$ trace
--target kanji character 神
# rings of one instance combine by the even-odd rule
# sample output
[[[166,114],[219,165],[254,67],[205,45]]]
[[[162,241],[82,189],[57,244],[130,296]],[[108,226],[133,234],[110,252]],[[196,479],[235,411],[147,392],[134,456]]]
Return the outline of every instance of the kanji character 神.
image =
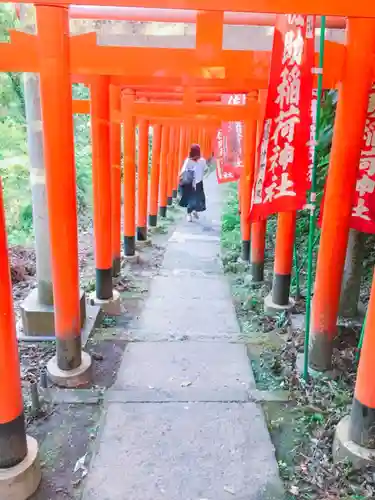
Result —
[[[366,174],[362,176],[362,178],[357,181],[356,185],[356,189],[359,193],[362,198],[366,193],[373,193],[375,188],[375,181],[369,177]]]
[[[281,151],[279,157],[279,163],[284,171],[286,170],[288,165],[294,161],[294,153],[295,149],[292,145],[287,142],[285,142],[284,147]]]

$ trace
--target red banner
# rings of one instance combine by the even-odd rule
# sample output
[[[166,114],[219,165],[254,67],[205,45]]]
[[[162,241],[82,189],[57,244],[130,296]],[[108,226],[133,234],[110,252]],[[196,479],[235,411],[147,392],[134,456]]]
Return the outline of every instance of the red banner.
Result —
[[[375,233],[375,84],[371,90],[369,97],[369,101],[362,148],[357,178],[355,195],[353,205],[350,227],[364,233]],[[321,226],[324,203],[324,196],[323,196],[320,213],[317,225]]]
[[[310,142],[314,130],[313,117],[313,78],[315,17],[298,15],[278,15],[275,29],[269,85],[264,123],[260,144],[259,168],[255,182],[250,217],[252,221],[265,219],[272,213],[302,209],[306,202],[306,193],[309,188],[312,163],[314,142]]]
[[[223,122],[217,136],[217,148],[216,152],[217,164],[217,178],[219,184],[229,182],[237,181],[241,175],[243,142],[243,122]],[[242,94],[226,95],[222,98],[222,103],[229,105],[244,105],[246,101],[246,96]]]

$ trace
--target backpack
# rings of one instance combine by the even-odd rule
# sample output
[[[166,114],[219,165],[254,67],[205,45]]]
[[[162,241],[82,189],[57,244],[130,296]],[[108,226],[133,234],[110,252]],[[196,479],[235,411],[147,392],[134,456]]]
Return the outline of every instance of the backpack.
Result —
[[[194,180],[194,170],[190,169],[185,169],[181,176],[180,185],[183,185],[181,186],[192,184]]]

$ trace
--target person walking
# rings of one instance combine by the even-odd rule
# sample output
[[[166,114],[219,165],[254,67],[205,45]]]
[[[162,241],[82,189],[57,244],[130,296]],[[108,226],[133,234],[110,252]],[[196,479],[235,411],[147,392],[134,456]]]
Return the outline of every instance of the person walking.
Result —
[[[195,144],[191,146],[188,158],[185,160],[180,173],[180,188],[181,198],[178,204],[182,207],[187,208],[187,221],[192,223],[193,217],[197,219],[199,218],[198,213],[206,210],[206,202],[203,184],[203,178],[205,170],[207,166],[206,160],[201,155],[200,145]]]

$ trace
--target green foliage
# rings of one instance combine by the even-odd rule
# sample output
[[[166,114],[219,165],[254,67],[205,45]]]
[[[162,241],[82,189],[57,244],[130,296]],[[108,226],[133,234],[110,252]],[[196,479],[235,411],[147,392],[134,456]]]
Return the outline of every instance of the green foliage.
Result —
[[[91,131],[90,115],[74,115],[75,144],[76,177],[77,189],[77,196],[78,212],[82,214],[92,206],[92,186],[91,167],[92,163],[91,144],[90,130]],[[73,87],[73,98],[78,99],[89,99],[89,92],[88,88],[80,84],[75,84]]]
[[[22,79],[22,75],[19,73],[6,72],[8,73],[0,73],[0,122],[11,116],[14,121],[22,123],[25,117],[24,98]],[[18,23],[14,8],[14,5],[4,4],[6,5],[0,5],[0,42],[5,42],[9,41],[9,35],[8,30],[17,27]]]
[[[4,160],[0,162],[0,175],[2,180],[4,192],[4,201],[6,214],[9,244],[20,244],[25,243],[31,235],[32,231],[32,218],[31,191],[29,181],[29,173],[28,160],[27,156],[20,156]]]

